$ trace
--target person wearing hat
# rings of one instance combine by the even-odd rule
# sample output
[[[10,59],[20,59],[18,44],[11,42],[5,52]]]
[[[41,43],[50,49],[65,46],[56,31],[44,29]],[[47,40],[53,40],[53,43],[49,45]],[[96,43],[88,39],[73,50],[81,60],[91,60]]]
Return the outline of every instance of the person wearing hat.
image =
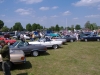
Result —
[[[0,41],[0,44],[2,48],[1,47],[0,52],[2,59],[2,68],[4,72],[4,75],[11,75],[10,70],[10,53],[8,45],[5,44],[5,41]]]

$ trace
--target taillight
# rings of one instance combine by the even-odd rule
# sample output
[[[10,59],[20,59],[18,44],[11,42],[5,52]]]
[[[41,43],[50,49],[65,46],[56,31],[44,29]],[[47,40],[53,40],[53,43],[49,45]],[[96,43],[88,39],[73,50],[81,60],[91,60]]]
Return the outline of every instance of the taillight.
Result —
[[[26,57],[21,57],[21,60],[24,60],[25,58]]]

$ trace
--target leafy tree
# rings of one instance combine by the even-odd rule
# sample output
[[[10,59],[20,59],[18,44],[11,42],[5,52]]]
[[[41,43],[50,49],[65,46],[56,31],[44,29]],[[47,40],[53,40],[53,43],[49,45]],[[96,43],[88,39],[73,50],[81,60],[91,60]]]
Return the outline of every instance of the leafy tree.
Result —
[[[13,31],[13,30],[12,26],[10,29],[9,27],[9,31]]]
[[[32,30],[35,30],[33,31],[37,30],[44,29],[42,28],[44,27],[39,24],[34,23],[33,25],[32,23]]]
[[[3,32],[8,32],[9,30],[10,29],[6,26],[2,27],[2,29]]]
[[[80,30],[81,28],[81,26],[77,24],[75,27],[76,30]]]
[[[30,23],[26,25],[26,30],[28,31],[32,31],[32,27]]]
[[[65,28],[62,26],[61,25],[60,30],[63,30]]]
[[[91,24],[93,25],[94,29],[98,29],[98,27],[96,23]]]
[[[32,25],[32,29],[34,32],[37,28],[37,24],[35,23],[33,24]]]
[[[48,29],[54,31],[55,31],[55,27],[53,26],[52,26]]]
[[[1,30],[4,25],[4,23],[1,19],[0,22],[0,28]]]
[[[58,24],[55,26],[55,31],[60,31],[60,28]]]
[[[74,31],[74,25],[71,25],[71,30]]]
[[[85,24],[85,28],[91,29],[90,28],[90,24],[91,26],[90,21],[87,21]]]
[[[13,27],[14,32],[15,30],[20,31],[24,30],[23,29],[23,27],[20,22],[16,22],[14,26]]]
[[[71,27],[67,27],[67,30],[71,30]]]

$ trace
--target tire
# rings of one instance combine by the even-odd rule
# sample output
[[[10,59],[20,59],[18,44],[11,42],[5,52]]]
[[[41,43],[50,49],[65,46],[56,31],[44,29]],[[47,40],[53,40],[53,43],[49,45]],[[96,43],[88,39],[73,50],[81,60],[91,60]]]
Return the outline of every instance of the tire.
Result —
[[[39,52],[37,51],[33,51],[31,54],[32,56],[37,57],[39,54]]]
[[[74,42],[71,38],[70,42]]]
[[[53,49],[57,49],[58,47],[58,45],[53,45]]]
[[[97,41],[100,41],[100,39],[97,39]]]
[[[87,42],[87,39],[85,39],[85,42]]]

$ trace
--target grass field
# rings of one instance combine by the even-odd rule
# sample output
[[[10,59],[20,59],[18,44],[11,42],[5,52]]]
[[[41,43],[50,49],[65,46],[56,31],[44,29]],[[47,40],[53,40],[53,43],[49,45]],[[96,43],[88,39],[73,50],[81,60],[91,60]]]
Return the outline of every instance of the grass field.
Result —
[[[62,48],[56,50],[50,49],[47,51],[48,52],[37,57],[33,57],[29,56],[26,57],[27,61],[26,64],[22,65],[19,65],[15,66],[15,69],[11,71],[12,75],[100,75],[100,42],[76,42],[72,43],[67,43],[67,45],[63,45]],[[2,71],[0,71],[0,75],[3,75]]]

